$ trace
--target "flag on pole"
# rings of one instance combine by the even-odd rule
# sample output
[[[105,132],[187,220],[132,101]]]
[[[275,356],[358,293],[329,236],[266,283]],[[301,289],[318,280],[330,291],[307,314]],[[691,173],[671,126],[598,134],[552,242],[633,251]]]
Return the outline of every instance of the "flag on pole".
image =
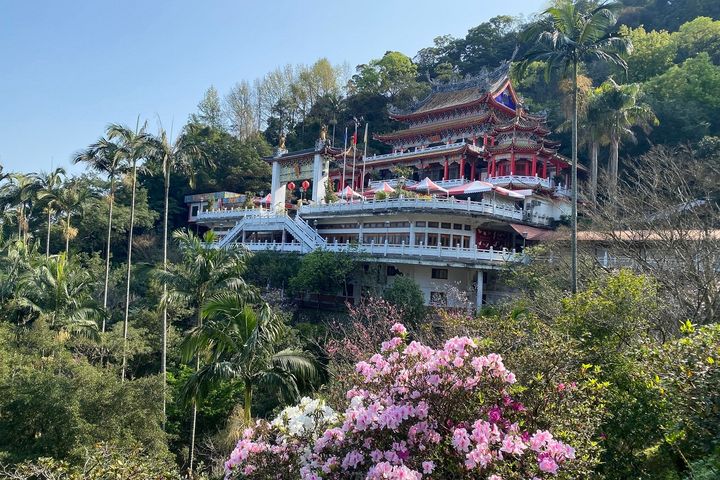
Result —
[[[361,186],[362,194],[364,195],[365,182],[366,170],[367,146],[368,138],[368,127],[369,123],[366,122],[365,126],[364,137],[364,149],[363,158],[362,177],[362,181]]]
[[[357,145],[357,132],[354,132],[352,136],[352,144],[353,146]]]
[[[347,127],[345,128],[344,143],[343,161],[342,182],[342,186],[341,190],[345,187],[346,179],[346,158],[348,149],[347,145],[348,141],[348,129]]]

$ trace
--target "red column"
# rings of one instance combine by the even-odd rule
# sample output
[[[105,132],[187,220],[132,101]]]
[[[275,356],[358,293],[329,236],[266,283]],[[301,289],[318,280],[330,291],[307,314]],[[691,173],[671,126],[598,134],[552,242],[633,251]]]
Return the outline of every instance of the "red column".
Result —
[[[444,172],[443,180],[447,181],[449,178],[449,162],[448,157],[445,157]]]
[[[537,174],[537,156],[534,154],[532,158],[532,167],[531,174],[532,176],[536,176]]]
[[[515,161],[515,155],[514,150],[511,154],[510,167],[510,175],[514,175],[517,174],[516,170]]]
[[[544,160],[543,164],[542,177],[546,179],[548,178],[547,168],[548,166],[548,161],[547,156]]]
[[[465,159],[465,155],[462,155],[460,161],[460,167],[459,174],[459,178],[463,178],[464,176]]]
[[[483,147],[487,147],[488,142],[488,138],[487,135],[484,135],[483,138]]]
[[[472,160],[471,167],[470,180],[473,181],[476,179],[476,167],[477,159],[473,159],[475,160]]]

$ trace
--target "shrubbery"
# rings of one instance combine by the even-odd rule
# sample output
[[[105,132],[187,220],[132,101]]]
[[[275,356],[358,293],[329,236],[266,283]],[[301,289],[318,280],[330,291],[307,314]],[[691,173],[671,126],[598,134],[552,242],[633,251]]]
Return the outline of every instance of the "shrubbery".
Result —
[[[455,478],[469,474],[481,474],[493,479],[537,478],[562,472],[575,459],[575,450],[542,429],[544,422],[511,396],[516,384],[515,374],[505,368],[501,357],[496,354],[482,355],[476,341],[468,337],[453,337],[439,351],[415,341],[406,343],[407,333],[403,324],[396,324],[391,328],[395,336],[382,344],[382,352],[356,365],[355,386],[346,393],[349,403],[343,415],[337,417],[332,410],[315,407],[308,414],[307,401],[288,415],[288,409],[275,421],[269,424],[263,421],[246,431],[227,463],[228,474],[240,478],[290,478],[317,479],[348,478],[356,474],[369,479],[394,478],[398,479]],[[320,433],[323,425],[331,427]]]

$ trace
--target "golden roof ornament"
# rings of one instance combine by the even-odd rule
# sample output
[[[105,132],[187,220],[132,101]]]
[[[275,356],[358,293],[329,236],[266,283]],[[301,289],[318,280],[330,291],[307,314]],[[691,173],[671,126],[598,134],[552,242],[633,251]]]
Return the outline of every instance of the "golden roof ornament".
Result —
[[[320,134],[320,139],[323,143],[327,141],[328,130],[328,126],[325,124],[324,123],[321,127]]]

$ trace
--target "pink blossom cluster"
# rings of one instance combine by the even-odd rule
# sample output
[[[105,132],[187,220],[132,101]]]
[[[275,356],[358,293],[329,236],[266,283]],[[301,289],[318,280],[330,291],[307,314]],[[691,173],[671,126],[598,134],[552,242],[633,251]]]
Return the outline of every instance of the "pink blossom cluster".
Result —
[[[357,364],[355,386],[346,393],[349,404],[336,423],[314,438],[304,449],[296,448],[300,466],[299,473],[284,478],[300,478],[304,480],[326,480],[348,478],[419,480],[433,478],[488,478],[494,480],[509,478],[539,479],[557,474],[563,465],[574,458],[574,449],[555,439],[548,431],[538,430],[532,434],[522,426],[532,423],[524,406],[511,397],[509,390],[516,381],[514,374],[506,369],[500,356],[496,354],[481,355],[477,342],[467,337],[456,337],[446,341],[442,349],[434,349],[415,341],[406,344],[407,330],[397,323],[390,330],[396,335],[381,345],[381,352]],[[265,445],[261,448],[244,438],[238,445],[238,461],[232,464],[239,468],[229,470],[251,477],[245,472],[257,450],[261,454],[270,451],[281,457],[288,451],[273,451],[273,446]]]

